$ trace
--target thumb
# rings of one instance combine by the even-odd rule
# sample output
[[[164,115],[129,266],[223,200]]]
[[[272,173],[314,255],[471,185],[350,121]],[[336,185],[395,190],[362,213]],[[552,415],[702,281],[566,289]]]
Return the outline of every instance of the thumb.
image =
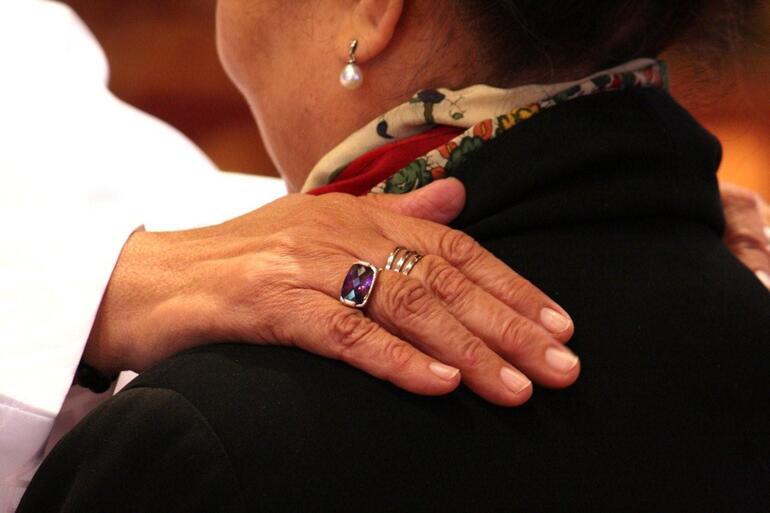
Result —
[[[465,206],[466,198],[464,185],[455,178],[439,179],[424,187],[408,193],[399,195],[393,194],[370,194],[364,199],[380,207],[387,209],[402,215],[419,218],[446,225],[456,218]]]

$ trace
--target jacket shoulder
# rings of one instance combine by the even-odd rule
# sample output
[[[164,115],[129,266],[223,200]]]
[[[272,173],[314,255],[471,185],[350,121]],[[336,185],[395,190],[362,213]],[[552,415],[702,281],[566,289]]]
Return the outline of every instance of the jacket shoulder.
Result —
[[[18,509],[18,513],[104,511],[133,513],[157,511],[186,513],[215,511],[233,513],[245,511],[241,492],[228,458],[216,434],[201,414],[185,397],[173,390],[157,388],[134,388],[121,393],[99,406],[58,444],[35,475]],[[72,457],[76,455],[78,465],[72,466]]]

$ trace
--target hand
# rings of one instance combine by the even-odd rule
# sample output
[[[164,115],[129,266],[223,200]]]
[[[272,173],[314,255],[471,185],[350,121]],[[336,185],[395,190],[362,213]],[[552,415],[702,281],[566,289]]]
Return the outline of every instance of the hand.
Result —
[[[720,185],[722,199],[726,222],[726,228],[724,240],[731,252],[756,274],[759,279],[770,290],[770,207],[757,193],[723,181]]]
[[[292,345],[327,357],[339,359],[412,392],[430,395],[449,393],[462,380],[479,395],[499,405],[520,405],[532,395],[531,379],[547,387],[567,387],[577,379],[580,361],[563,345],[573,334],[573,323],[559,306],[464,234],[436,223],[448,223],[464,207],[464,189],[459,181],[449,178],[408,195],[360,198],[338,194],[322,196],[289,195],[251,213],[220,225],[191,231],[162,233],[137,232],[128,240],[107,289],[84,357],[92,366],[105,371],[128,369],[141,371],[165,357],[195,345],[221,341]],[[388,270],[380,274],[365,313],[342,305],[338,299],[343,279],[351,265],[361,259],[381,267],[395,246],[404,246],[426,255],[407,277]]]

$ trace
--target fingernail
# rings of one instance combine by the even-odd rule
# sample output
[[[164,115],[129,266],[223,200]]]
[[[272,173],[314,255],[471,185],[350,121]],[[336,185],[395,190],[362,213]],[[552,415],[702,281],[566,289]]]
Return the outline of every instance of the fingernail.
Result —
[[[764,271],[757,271],[756,274],[757,277],[763,284],[766,288],[770,289],[770,274]]]
[[[567,373],[573,369],[578,363],[579,359],[573,354],[566,349],[561,347],[549,347],[545,353],[545,359],[548,365],[557,372],[563,373]]]
[[[764,227],[764,233],[766,238],[770,241],[770,226],[766,227]]]
[[[437,376],[443,379],[448,381],[453,379],[460,373],[459,369],[439,363],[434,362],[429,365],[429,369]]]
[[[515,394],[518,394],[527,388],[533,386],[530,380],[521,374],[507,367],[503,367],[500,372],[500,378],[507,388]]]
[[[547,330],[555,334],[559,334],[567,330],[572,324],[571,319],[553,309],[547,307],[542,309],[540,317],[543,325]]]

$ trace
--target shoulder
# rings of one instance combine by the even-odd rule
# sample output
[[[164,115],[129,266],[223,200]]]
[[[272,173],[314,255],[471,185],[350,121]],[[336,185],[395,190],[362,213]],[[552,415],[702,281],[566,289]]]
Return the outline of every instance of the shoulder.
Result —
[[[340,432],[339,419],[350,419],[354,413],[358,420],[371,420],[372,416],[389,415],[388,410],[403,409],[402,400],[408,404],[424,399],[409,394],[343,363],[319,357],[297,349],[284,347],[258,347],[242,344],[218,344],[194,349],[170,358],[142,375],[128,387],[131,391],[148,387],[169,389],[182,396],[207,418],[227,448],[235,455],[233,460],[241,460],[246,471],[253,461],[270,462],[282,468],[290,455],[298,455],[311,448],[303,445],[314,439],[323,438],[325,433]]]
[[[395,500],[392,496],[393,489],[416,486],[423,471],[418,463],[426,452],[439,451],[451,440],[464,435],[474,422],[470,402],[479,407],[478,401],[465,391],[444,397],[430,398],[413,395],[347,365],[291,348],[225,344],[203,347],[175,356],[139,377],[131,387],[167,387],[183,395],[205,416],[219,436],[230,458],[248,501],[281,511],[381,511]],[[287,482],[293,482],[291,494],[286,492]],[[415,491],[406,502],[418,497]]]
[[[18,509],[18,513],[46,511],[74,512],[85,511],[140,512],[144,511],[197,512],[219,511],[235,513],[245,511],[240,489],[229,461],[218,437],[201,413],[182,395],[172,390],[156,388],[138,388],[125,391],[109,400],[95,410],[57,445],[34,477]]]

